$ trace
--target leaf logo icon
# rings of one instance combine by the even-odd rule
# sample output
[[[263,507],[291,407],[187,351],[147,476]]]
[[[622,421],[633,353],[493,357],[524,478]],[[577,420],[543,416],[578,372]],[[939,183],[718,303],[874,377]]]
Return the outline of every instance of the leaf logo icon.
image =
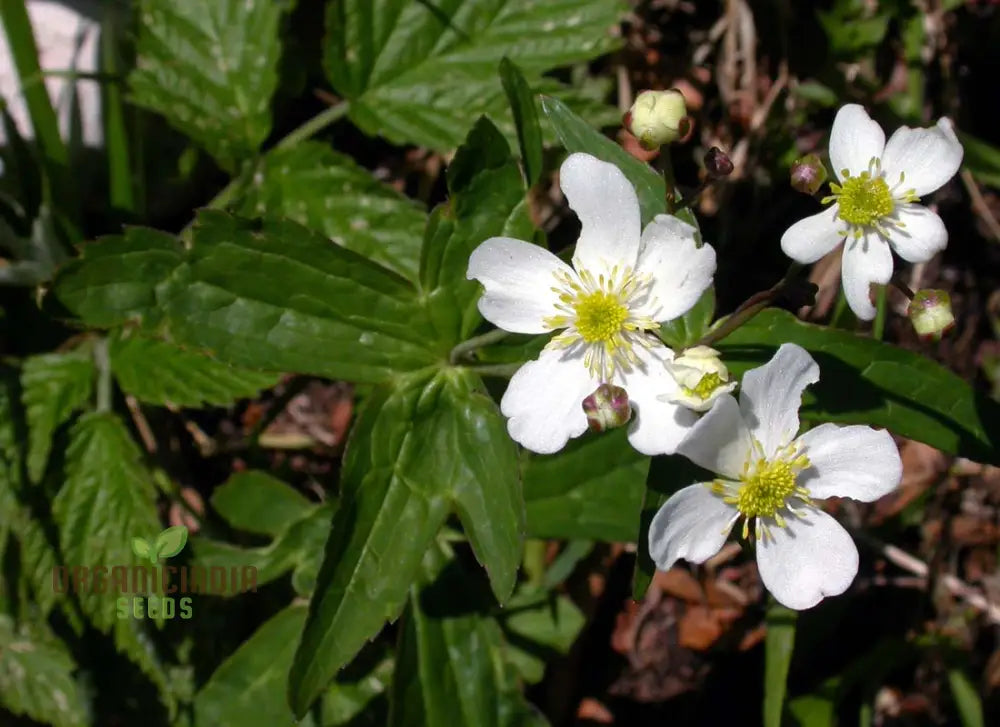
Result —
[[[138,557],[147,559],[155,566],[160,559],[172,557],[178,554],[186,544],[189,532],[185,526],[174,526],[164,530],[152,541],[139,537],[132,538],[131,545],[133,551]]]

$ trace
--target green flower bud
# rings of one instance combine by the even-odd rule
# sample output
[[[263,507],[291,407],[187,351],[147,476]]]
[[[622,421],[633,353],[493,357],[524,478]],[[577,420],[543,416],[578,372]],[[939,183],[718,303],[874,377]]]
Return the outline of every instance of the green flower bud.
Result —
[[[664,91],[642,91],[636,98],[634,103],[623,119],[625,127],[636,137],[642,147],[649,151],[657,150],[662,145],[671,143],[686,135],[689,124],[685,100],[682,94],[675,89]]]
[[[791,186],[798,191],[811,195],[815,195],[827,178],[827,172],[825,166],[816,154],[809,154],[795,161],[791,166],[790,177]]]
[[[916,292],[908,307],[907,313],[918,335],[925,340],[940,340],[942,335],[955,326],[955,320],[951,307],[950,297],[945,290],[923,289]]]
[[[584,399],[582,405],[587,416],[588,424],[591,430],[599,432],[623,426],[630,420],[632,412],[627,392],[623,388],[604,383]]]

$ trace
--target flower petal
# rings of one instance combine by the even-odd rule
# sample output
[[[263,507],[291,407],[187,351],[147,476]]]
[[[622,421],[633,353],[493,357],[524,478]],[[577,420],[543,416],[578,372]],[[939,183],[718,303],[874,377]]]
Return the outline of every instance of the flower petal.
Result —
[[[722,395],[715,403],[709,411],[689,430],[688,434],[678,447],[676,451],[686,457],[699,466],[712,472],[737,480],[752,450],[750,435],[741,415],[739,405],[731,395]]]
[[[665,347],[649,350],[638,347],[636,352],[641,364],[623,376],[623,387],[628,393],[630,402],[634,408],[634,417],[629,430],[629,442],[640,452],[648,455],[673,454],[698,417],[692,410],[659,398],[676,392],[677,384],[664,363],[672,359],[672,352]]]
[[[570,206],[580,219],[582,228],[572,261],[577,270],[588,270],[597,274],[616,265],[635,266],[639,252],[640,228],[640,209],[635,189],[618,167],[583,153],[573,153],[565,160],[560,171],[560,184]]]
[[[852,239],[846,244],[842,260],[842,282],[845,296],[850,307],[857,317],[863,320],[872,320],[875,316],[876,310],[871,301],[870,288],[872,283],[887,284],[893,273],[893,261],[889,245],[875,234],[870,234],[858,239]]]
[[[526,448],[537,453],[549,454],[560,450],[570,438],[580,436],[587,428],[587,419],[582,407],[582,400],[597,388],[598,382],[592,379],[580,355],[571,355],[568,351],[544,349],[537,360],[526,363],[513,375],[501,400],[501,411],[508,419],[507,426],[510,436]]]
[[[847,170],[855,176],[868,169],[871,159],[882,157],[885,144],[885,135],[878,123],[871,119],[863,107],[856,104],[849,104],[842,107],[837,113],[831,131],[829,154],[834,173],[838,179],[843,180],[843,170]]]
[[[882,168],[887,182],[891,187],[898,183],[900,174],[906,175],[899,191],[913,190],[918,196],[924,196],[940,188],[957,173],[963,158],[963,148],[954,131],[951,121],[942,117],[934,127],[914,129],[906,126],[898,128],[886,144],[882,160]]]
[[[772,359],[762,366],[749,371],[744,375],[741,387],[740,402],[742,416],[750,432],[762,445],[766,456],[770,456],[779,448],[792,442],[798,433],[799,425],[798,411],[801,405],[802,392],[808,386],[819,380],[819,367],[809,353],[796,344],[786,343],[780,346]]]
[[[648,535],[649,552],[658,569],[668,570],[680,557],[692,563],[702,563],[717,553],[726,541],[737,511],[709,490],[710,483],[699,483],[684,488],[674,493],[658,511],[651,522]]]
[[[696,302],[711,283],[716,267],[716,254],[714,249],[708,244],[697,247],[694,227],[671,215],[658,215],[642,232],[637,272],[648,274],[652,277],[649,299],[636,311],[640,315],[648,316],[657,322],[671,320],[686,313]]]
[[[864,502],[874,501],[894,490],[899,485],[902,474],[902,465],[897,446],[888,432],[861,425],[843,426],[827,423],[806,432],[798,440],[804,447],[804,454],[810,459],[810,467],[803,472],[799,484],[809,489],[810,496],[816,498],[847,497]]]
[[[904,224],[904,228],[889,227],[889,242],[895,252],[906,261],[916,263],[929,261],[936,253],[947,247],[948,234],[943,222],[938,215],[926,207],[918,204],[907,204],[898,206],[895,216],[898,221]]]
[[[479,301],[479,310],[486,319],[504,330],[519,333],[542,333],[551,330],[544,322],[544,318],[557,314],[558,294],[552,290],[556,283],[555,274],[561,271],[576,276],[572,269],[552,253],[534,244],[510,238],[493,237],[480,244],[470,256],[466,278],[480,280],[486,291]]]
[[[811,509],[804,519],[791,518],[786,528],[770,527],[771,537],[761,538],[757,544],[757,562],[762,582],[778,601],[789,608],[800,610],[812,607],[825,597],[839,595],[849,587],[857,573],[859,560],[857,548],[850,536],[833,517],[817,509]]]
[[[816,261],[834,249],[844,238],[845,225],[836,220],[840,207],[834,203],[831,207],[819,213],[798,221],[786,230],[781,239],[781,248],[786,255],[799,263],[808,264]]]

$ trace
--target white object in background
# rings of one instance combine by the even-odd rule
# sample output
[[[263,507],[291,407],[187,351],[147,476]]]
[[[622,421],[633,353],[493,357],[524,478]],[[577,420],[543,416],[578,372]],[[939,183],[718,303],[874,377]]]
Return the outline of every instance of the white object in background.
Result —
[[[73,72],[93,74],[98,71],[100,31],[100,3],[85,1],[28,0],[27,9],[39,54],[39,63],[43,71]],[[102,146],[103,136],[100,85],[96,80],[73,79],[63,75],[45,77],[45,83],[57,114],[61,136],[68,140],[73,121],[74,105],[79,107],[82,142],[87,146]],[[0,33],[0,92],[22,137],[33,138],[33,129],[4,31]],[[5,131],[0,124],[0,145],[6,144]]]

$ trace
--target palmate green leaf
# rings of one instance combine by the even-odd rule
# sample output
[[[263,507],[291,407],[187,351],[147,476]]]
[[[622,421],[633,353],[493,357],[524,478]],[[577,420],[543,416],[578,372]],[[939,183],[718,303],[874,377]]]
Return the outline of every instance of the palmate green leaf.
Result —
[[[763,727],[781,727],[787,681],[794,648],[797,618],[797,612],[772,601],[768,606],[766,619],[767,629],[765,644],[765,661],[763,719]]]
[[[176,342],[209,351],[220,360],[248,367],[322,375],[357,382],[381,381],[401,371],[418,369],[434,362],[433,337],[411,285],[395,274],[292,222],[264,221],[260,226],[222,213],[203,211],[198,217],[187,265],[175,276],[164,301],[169,319],[169,335]]]
[[[312,374],[368,383],[382,381],[401,372],[421,368],[441,360],[442,353],[413,286],[399,276],[291,221],[250,222],[218,211],[203,211],[196,220],[190,250],[184,250],[175,238],[148,229],[133,228],[123,237],[103,239],[86,247],[83,256],[66,266],[54,284],[57,297],[89,326],[110,327],[137,320],[149,334],[164,337],[185,348],[204,351],[222,362],[241,367]]]
[[[236,367],[217,361],[201,353],[184,349],[170,343],[139,336],[124,337],[117,335],[110,339],[109,353],[112,371],[121,389],[144,403],[198,408],[206,405],[227,406],[241,399],[255,397],[262,390],[273,386],[280,380],[280,374],[258,371]]]
[[[304,496],[284,482],[264,472],[251,470],[234,474],[224,484],[213,491],[210,503],[226,520],[233,527],[247,532],[274,536],[278,535],[294,523],[310,515],[318,507]]]
[[[284,697],[285,685],[294,650],[305,622],[307,608],[294,605],[285,608],[262,625],[232,654],[216,669],[194,698],[194,727],[216,727],[220,725],[240,725],[246,727],[275,727],[279,725],[293,725],[294,719]],[[304,724],[313,724],[310,718]]]
[[[481,611],[481,595],[469,584],[474,580],[452,561],[445,566],[436,580],[423,588],[413,587],[400,634],[390,704],[389,727],[433,727],[437,725],[461,725],[469,727],[507,727],[548,724],[523,700],[506,668],[502,633],[496,621]]]
[[[319,142],[304,142],[289,148],[275,149],[264,156],[238,210],[248,217],[286,217],[325,235],[339,244],[379,263],[412,281],[417,279],[421,243],[427,215],[419,205],[376,179],[348,157]]]
[[[140,460],[140,452],[120,420],[110,413],[88,413],[81,417],[72,428],[67,452],[65,481],[53,502],[53,515],[58,528],[61,548],[65,563],[90,567],[131,566],[144,564],[130,548],[133,534],[151,537],[161,530],[155,503],[155,489]],[[79,601],[90,622],[102,632],[111,634],[119,651],[125,653],[160,688],[165,704],[172,708],[174,700],[141,620],[116,618],[116,593],[109,589],[103,594],[89,590],[79,594]]]
[[[88,402],[92,393],[95,370],[89,345],[71,352],[46,354],[29,357],[24,361],[21,378],[22,396],[29,432],[27,467],[30,479],[37,483],[43,476],[48,459],[55,430]]]
[[[945,452],[987,463],[1000,464],[1000,405],[942,366],[916,353],[847,332],[804,323],[785,311],[766,310],[717,344],[727,365],[736,375],[767,362],[781,342],[797,343],[813,355],[820,367],[820,381],[807,389],[803,398],[802,418],[808,421],[866,424],[886,428],[898,435],[924,442]]]
[[[349,441],[342,470],[342,499],[334,519],[306,629],[290,675],[289,697],[296,714],[304,713],[339,667],[347,663],[364,643],[401,612],[408,590],[418,573],[423,555],[451,509],[458,513],[478,559],[484,564],[497,598],[504,601],[513,588],[522,546],[523,519],[515,450],[493,401],[482,392],[480,380],[467,372],[451,369],[432,377],[422,376],[377,389],[363,406]]]
[[[578,636],[586,621],[581,611],[568,597],[550,592],[540,588],[525,586],[520,589],[498,616],[508,641],[506,656],[524,680],[530,683],[537,683],[543,678],[546,662],[554,655],[567,653]]]
[[[37,634],[17,630],[13,622],[8,616],[0,614],[0,707],[11,712],[54,727],[81,727],[89,722],[83,699],[73,674],[76,667],[70,655],[54,637],[40,639]]]
[[[450,199],[447,205],[435,210],[427,229],[421,256],[420,284],[425,293],[428,309],[438,337],[453,346],[471,334],[482,319],[474,305],[480,294],[481,286],[477,281],[466,279],[469,257],[476,247],[490,237],[504,235],[528,240],[532,235],[532,226],[523,207],[525,193],[521,172],[502,133],[484,116],[478,120],[457,152],[447,172]]]
[[[616,0],[549,0],[544,3],[527,0],[346,0],[327,4],[327,35],[324,66],[335,91],[350,101],[350,118],[368,134],[383,136],[397,144],[417,144],[445,152],[457,146],[477,115],[503,110],[506,101],[495,69],[504,56],[515,59],[530,83],[550,69],[592,59],[615,48],[618,43],[609,30],[619,22],[625,6]]]
[[[19,544],[21,572],[31,589],[35,605],[41,617],[47,616],[56,602],[57,595],[51,586],[52,567],[57,563],[54,545],[42,524],[34,515],[28,505],[23,479],[23,414],[17,404],[20,397],[17,372],[3,367],[0,371],[0,510]],[[37,488],[32,494],[40,493]]]
[[[104,328],[122,325],[130,321],[154,327],[163,315],[158,305],[158,290],[183,262],[183,249],[179,241],[169,234],[147,228],[127,228],[123,235],[103,237],[84,245],[81,256],[67,263],[58,273],[55,284],[55,294],[66,307],[90,326]]]
[[[278,81],[277,67],[281,51],[279,32],[281,17],[289,4],[280,0],[174,0],[170,2],[143,0],[139,14],[136,67],[128,78],[133,102],[163,115],[175,127],[199,143],[224,167],[233,170],[241,159],[252,156],[267,136],[271,127],[270,102]]]
[[[522,469],[528,535],[537,538],[585,538],[597,540],[632,542],[636,540],[643,495],[650,458],[635,451],[627,441],[625,428],[598,435],[589,435],[572,441],[560,452],[551,456],[538,456],[525,453]]]
[[[217,566],[227,568],[240,568],[252,566],[257,569],[257,583],[258,587],[282,577],[288,572],[292,572],[291,582],[295,592],[306,597],[313,592],[334,508],[328,504],[318,507],[308,516],[294,523],[281,533],[267,546],[246,548],[203,537],[195,536],[191,540],[197,563],[207,568]]]
[[[616,143],[603,135],[590,124],[578,116],[568,107],[557,99],[547,96],[542,98],[542,106],[547,118],[554,128],[567,152],[584,152],[616,165],[635,187],[640,206],[642,224],[646,225],[658,214],[666,213],[666,186],[662,176],[653,171],[648,165],[632,156]],[[684,215],[684,221],[695,224],[690,218]]]

